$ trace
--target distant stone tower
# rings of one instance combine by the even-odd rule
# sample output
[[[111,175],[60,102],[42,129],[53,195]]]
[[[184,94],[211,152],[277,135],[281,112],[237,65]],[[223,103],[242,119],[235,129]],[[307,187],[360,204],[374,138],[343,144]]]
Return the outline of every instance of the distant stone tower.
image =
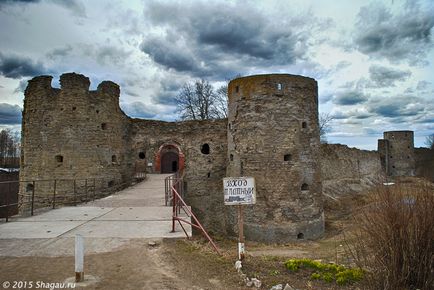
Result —
[[[227,175],[232,177],[245,176],[255,177],[257,190],[257,201],[256,205],[246,207],[245,216],[245,235],[247,239],[258,241],[279,242],[301,239],[313,239],[319,237],[324,231],[324,222],[319,151],[320,142],[319,135],[317,82],[311,78],[286,74],[271,74],[243,77],[232,80],[228,88],[229,103],[228,130],[228,160]],[[232,210],[230,225],[234,227],[235,219]]]
[[[24,107],[22,125],[22,146],[20,180],[30,182],[37,180],[47,180],[47,182],[39,181],[36,185],[37,194],[53,194],[53,180],[59,180],[57,184],[57,190],[61,192],[62,188],[71,190],[72,186],[71,180],[77,179],[77,186],[83,186],[84,180],[96,178],[96,182],[104,183],[97,187],[110,187],[114,185],[127,184],[132,175],[129,169],[131,162],[129,144],[128,119],[119,107],[119,86],[112,82],[106,81],[100,83],[96,91],[89,91],[90,82],[88,78],[82,75],[68,72],[60,77],[60,89],[51,87],[52,76],[39,76],[30,80],[25,92]],[[21,182],[21,192],[30,191],[32,185]]]
[[[415,163],[414,146],[414,131],[388,131],[383,133],[383,139],[378,140],[378,153],[379,151],[382,166],[388,176],[414,176],[416,167]]]

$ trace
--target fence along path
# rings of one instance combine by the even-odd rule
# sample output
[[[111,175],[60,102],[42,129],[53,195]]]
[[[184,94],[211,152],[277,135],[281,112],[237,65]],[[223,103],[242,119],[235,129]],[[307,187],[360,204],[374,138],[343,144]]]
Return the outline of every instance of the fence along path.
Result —
[[[177,238],[185,235],[182,229],[178,228],[172,234],[172,207],[166,206],[164,193],[165,189],[164,179],[168,175],[149,174],[147,180],[102,199],[72,207],[64,207],[26,218],[11,218],[9,223],[0,223],[0,240],[15,239],[37,239],[68,238],[80,234],[87,238]],[[187,225],[187,230],[191,235],[191,227]]]

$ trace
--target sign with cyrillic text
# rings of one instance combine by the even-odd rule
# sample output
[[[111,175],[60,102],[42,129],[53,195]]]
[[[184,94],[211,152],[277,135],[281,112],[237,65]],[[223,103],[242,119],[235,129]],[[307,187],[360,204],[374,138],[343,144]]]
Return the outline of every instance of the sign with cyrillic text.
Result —
[[[252,177],[228,177],[223,179],[224,195],[224,201],[225,205],[256,204],[256,198],[255,179]]]

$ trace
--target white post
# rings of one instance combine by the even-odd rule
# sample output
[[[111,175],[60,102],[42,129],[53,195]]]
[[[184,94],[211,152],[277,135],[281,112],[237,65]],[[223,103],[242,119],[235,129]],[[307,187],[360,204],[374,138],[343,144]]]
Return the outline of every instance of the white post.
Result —
[[[78,234],[75,237],[75,280],[76,282],[80,282],[84,281],[84,241],[83,236],[82,236]]]

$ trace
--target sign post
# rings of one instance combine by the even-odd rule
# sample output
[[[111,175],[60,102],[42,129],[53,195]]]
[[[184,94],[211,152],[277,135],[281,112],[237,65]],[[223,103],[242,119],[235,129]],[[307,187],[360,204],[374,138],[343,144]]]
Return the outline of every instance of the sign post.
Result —
[[[243,205],[256,204],[256,198],[255,181],[253,177],[228,177],[223,179],[224,191],[224,199],[225,205],[238,205],[238,221],[239,233],[238,252],[238,256],[239,260],[243,260],[245,253],[244,241],[243,224]]]
[[[245,252],[244,242],[243,223],[243,205],[238,205],[238,216],[239,234],[238,253],[238,257],[241,262],[244,258]]]

